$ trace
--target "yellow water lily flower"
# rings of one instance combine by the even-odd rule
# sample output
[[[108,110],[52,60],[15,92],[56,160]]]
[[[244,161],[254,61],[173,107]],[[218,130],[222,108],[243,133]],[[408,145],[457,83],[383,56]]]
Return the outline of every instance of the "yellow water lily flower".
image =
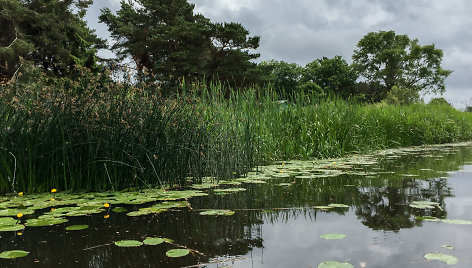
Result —
[[[17,232],[17,235],[20,236],[24,233],[21,232]]]
[[[105,203],[104,206],[104,207],[109,208],[110,206],[110,204],[109,203]]]
[[[21,192],[20,192],[19,191],[18,196],[21,196],[25,193]]]
[[[58,190],[54,188],[52,189],[51,190],[52,193],[56,193],[57,191]]]
[[[106,219],[110,217],[110,215],[109,215],[108,214],[103,217]]]
[[[22,213],[18,213],[17,216],[19,218],[23,217],[23,214]]]

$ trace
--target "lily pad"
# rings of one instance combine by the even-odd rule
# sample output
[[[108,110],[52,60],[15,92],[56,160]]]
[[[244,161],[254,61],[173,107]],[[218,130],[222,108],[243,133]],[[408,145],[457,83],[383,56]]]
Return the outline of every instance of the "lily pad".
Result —
[[[15,216],[19,214],[20,213],[24,215],[29,215],[34,213],[36,211],[29,209],[3,209],[5,210],[0,210],[0,216]]]
[[[349,206],[344,204],[330,204],[327,206],[331,207],[338,208],[349,208]]]
[[[148,210],[138,210],[140,211],[135,211],[127,213],[126,215],[129,216],[134,217],[148,215],[154,213]]]
[[[32,219],[26,220],[26,226],[31,227],[35,227],[48,226],[60,224],[64,223],[68,221],[67,219],[62,218],[48,217],[50,218]]]
[[[441,245],[441,248],[445,248],[450,250],[454,250],[454,247],[453,246],[445,245]]]
[[[472,221],[466,220],[450,219],[442,219],[441,222],[445,223],[461,225],[471,225],[472,223]]]
[[[19,225],[10,225],[0,226],[0,232],[9,231],[19,231],[25,229],[25,226],[21,224],[17,224]]]
[[[347,236],[345,234],[335,233],[328,233],[330,234],[326,234],[319,236],[322,238],[330,240],[336,240],[343,239]]]
[[[3,226],[8,226],[15,225],[18,221],[19,220],[9,217],[3,217],[1,218],[0,219],[0,227]]]
[[[335,207],[327,206],[315,206],[312,208],[318,209],[322,209],[327,210],[328,209],[332,209]]]
[[[9,251],[5,251],[1,253],[0,254],[0,258],[7,259],[11,259],[23,257],[27,256],[29,253],[29,252],[21,250],[13,250]]]
[[[275,186],[277,186],[288,187],[292,185],[292,183],[280,183]]]
[[[182,201],[180,202],[164,202],[153,205],[151,208],[158,209],[167,209],[174,208],[185,207],[187,206],[187,202],[186,201]]]
[[[233,181],[220,181],[219,184],[224,185],[239,185],[243,184],[241,182]]]
[[[167,250],[166,255],[169,257],[173,258],[182,257],[187,255],[191,252],[187,249],[173,249],[168,251]]]
[[[111,210],[116,213],[121,213],[129,211],[125,208],[123,207],[122,207],[116,207]]]
[[[146,238],[143,242],[144,244],[149,245],[156,245],[160,244],[164,242],[164,239],[162,238],[153,238],[150,237]]]
[[[324,262],[318,265],[318,268],[353,268],[355,267],[351,264],[346,262],[342,263],[335,261],[326,261],[328,262]]]
[[[423,256],[428,260],[438,260],[445,263],[449,265],[453,265],[458,263],[458,259],[455,257],[451,255],[444,254],[438,253],[428,253]]]
[[[409,204],[410,207],[421,209],[431,209],[437,207],[435,206],[439,206],[439,203],[435,202],[427,201],[414,201]]]
[[[74,231],[83,230],[89,228],[89,226],[87,225],[72,225],[65,228],[65,229],[69,231]]]
[[[229,216],[234,214],[236,212],[229,210],[221,210],[215,209],[217,210],[209,210],[201,212],[200,211],[200,215],[217,216]]]
[[[219,184],[211,183],[203,183],[201,184],[195,184],[191,185],[191,188],[198,189],[209,189],[211,188],[219,186],[217,185]]]
[[[251,179],[238,179],[236,180],[243,183],[252,184],[265,184],[266,182],[261,180]]]
[[[142,245],[143,243],[139,241],[135,240],[124,240],[120,241],[116,241],[115,244],[116,246],[121,247],[137,247]]]
[[[185,191],[171,191],[163,192],[163,196],[159,198],[158,199],[158,200],[167,201],[174,200],[183,199],[200,196],[207,196],[208,194],[200,191],[192,190],[187,190]]]
[[[215,189],[214,192],[219,193],[231,193],[235,192],[246,191],[246,189],[244,188],[227,188],[225,189]]]
[[[417,216],[415,217],[417,220],[432,221],[440,221],[440,219],[436,217],[428,216]]]

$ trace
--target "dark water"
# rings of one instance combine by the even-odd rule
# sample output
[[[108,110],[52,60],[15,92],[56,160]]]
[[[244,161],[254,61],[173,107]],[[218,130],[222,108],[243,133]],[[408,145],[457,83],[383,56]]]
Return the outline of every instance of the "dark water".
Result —
[[[23,249],[31,252],[27,257],[13,260],[0,260],[0,267],[196,267],[250,267],[317,267],[320,263],[331,260],[350,263],[357,267],[448,267],[444,263],[437,261],[426,261],[422,255],[429,253],[443,253],[455,256],[460,260],[454,267],[472,267],[472,225],[459,225],[437,222],[425,222],[415,219],[416,215],[451,219],[472,220],[472,147],[446,147],[395,157],[378,156],[378,164],[355,166],[356,170],[373,173],[367,176],[342,174],[335,177],[308,179],[285,178],[270,180],[265,184],[242,184],[247,191],[224,196],[210,195],[206,197],[196,197],[189,200],[193,209],[183,208],[150,216],[130,217],[124,214],[113,214],[107,219],[100,215],[71,218],[68,224],[88,224],[91,229],[73,232],[64,230],[64,224],[51,227],[26,228],[22,236],[9,232],[0,233],[0,250]],[[113,245],[113,241],[128,239],[141,240],[153,236],[172,238],[176,243],[201,252],[174,259],[166,257],[166,251],[176,247],[169,244],[131,248],[120,248]],[[212,217],[199,215],[198,211],[205,208],[233,209],[236,213],[231,216]],[[409,206],[410,202],[420,200],[439,202],[441,209],[417,209]],[[331,203],[346,204],[349,208],[340,208],[327,211],[311,208],[318,205],[326,205]],[[347,237],[341,240],[325,240],[319,236],[327,233],[343,233]],[[282,182],[295,182],[293,186],[285,187],[275,186]],[[454,246],[454,250],[446,249],[442,245]]]

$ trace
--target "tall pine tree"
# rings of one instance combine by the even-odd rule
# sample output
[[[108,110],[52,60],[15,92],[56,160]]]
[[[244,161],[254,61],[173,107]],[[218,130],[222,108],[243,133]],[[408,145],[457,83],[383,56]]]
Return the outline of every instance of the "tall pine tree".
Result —
[[[208,80],[215,78],[228,81],[233,85],[242,81],[250,74],[250,69],[256,67],[250,60],[257,58],[259,54],[251,54],[250,50],[259,47],[259,37],[248,37],[249,32],[240,25],[235,23],[215,24],[200,14],[194,14],[194,5],[185,0],[130,0],[121,2],[121,9],[115,14],[108,8],[103,9],[99,21],[106,23],[115,42],[112,48],[117,54],[121,60],[128,58],[132,59],[136,65],[139,76],[152,79],[160,82],[165,85],[173,86],[185,79],[189,81],[206,78]]]

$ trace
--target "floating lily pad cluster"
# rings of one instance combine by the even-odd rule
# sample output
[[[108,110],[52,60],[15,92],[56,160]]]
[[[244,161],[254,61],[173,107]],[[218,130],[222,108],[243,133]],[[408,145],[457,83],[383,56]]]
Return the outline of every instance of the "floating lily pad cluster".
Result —
[[[114,242],[115,245],[119,247],[138,247],[143,245],[155,246],[164,243],[168,243],[174,245],[173,240],[167,238],[153,237],[149,237],[145,239],[142,242],[137,240],[123,240]],[[177,249],[173,249],[166,251],[166,255],[171,258],[176,258],[185,256],[189,254],[192,250],[185,248],[181,248]]]
[[[333,204],[330,204],[326,206],[315,206],[312,208],[326,210],[330,209],[339,208],[345,208],[343,209],[349,208],[349,206],[344,204],[337,204],[331,203]]]
[[[209,210],[203,211],[199,213],[200,215],[211,216],[230,216],[234,214],[236,212],[229,210],[213,209],[215,210]]]
[[[416,217],[416,219],[425,221],[438,222],[451,224],[462,225],[472,225],[472,221],[470,220],[452,219],[440,219],[435,217],[427,216],[422,217],[420,216],[421,217]]]
[[[439,207],[439,203],[435,202],[427,201],[414,201],[409,204],[410,208],[411,207],[419,209],[432,209],[436,207],[440,208]]]
[[[428,253],[424,255],[424,258],[428,260],[437,260],[445,263],[449,265],[453,265],[458,263],[459,260],[455,257],[451,255],[438,253]]]

